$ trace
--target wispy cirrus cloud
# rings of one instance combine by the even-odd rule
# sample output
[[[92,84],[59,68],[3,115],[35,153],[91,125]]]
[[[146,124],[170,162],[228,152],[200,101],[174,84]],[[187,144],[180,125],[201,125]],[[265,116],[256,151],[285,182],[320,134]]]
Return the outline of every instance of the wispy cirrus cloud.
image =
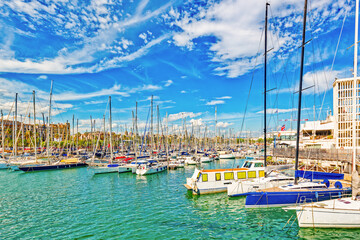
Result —
[[[40,51],[39,54],[22,56],[24,50],[12,44],[14,38],[8,38],[7,53],[13,52],[14,54],[0,54],[0,72],[55,74],[92,73],[118,67],[125,63],[146,55],[150,48],[160,43],[171,36],[166,34],[158,37],[150,32],[144,45],[134,44],[133,40],[124,38],[121,33],[134,28],[138,25],[157,17],[172,5],[171,1],[155,9],[148,6],[149,0],[143,0],[138,3],[132,3],[126,6],[121,2],[93,1],[86,5],[80,2],[73,2],[69,3],[61,2],[56,3],[48,2],[44,3],[35,1],[25,2],[19,0],[3,3],[4,10],[0,12],[0,16],[10,17],[22,23],[23,28],[28,32],[43,33],[37,29],[46,30],[54,38],[63,42],[60,49],[56,44],[47,46],[53,51]],[[118,5],[132,9],[133,13],[125,14],[115,9]],[[16,31],[11,32],[7,31],[6,35],[19,34],[25,31]],[[44,45],[49,44],[45,41]]]
[[[225,101],[221,100],[212,100],[208,102],[204,105],[216,105],[225,104]]]
[[[225,96],[221,97],[216,97],[216,99],[221,100],[228,99],[232,99],[232,97],[230,96]]]
[[[90,99],[95,97],[108,96],[114,96],[129,97],[131,93],[132,94],[147,91],[154,92],[152,91],[162,90],[162,86],[154,85],[150,84],[146,85],[142,85],[137,87],[123,87],[119,84],[115,84],[113,87],[106,89],[102,89],[98,91],[84,93],[72,92],[63,92],[59,94],[55,94],[53,97],[59,101],[66,101],[79,100]]]
[[[18,114],[28,115],[33,114],[32,105],[32,94],[35,90],[37,101],[36,112],[38,116],[42,113],[46,113],[48,110],[48,102],[49,94],[35,86],[17,80],[2,78],[0,78],[0,109],[3,110],[5,115],[11,110],[14,111],[14,106],[15,94],[18,93]],[[68,103],[56,103],[53,107],[52,115],[54,116],[72,109],[75,105]]]
[[[217,39],[208,45],[209,55],[215,67],[214,70],[215,74],[232,78],[240,76],[250,71],[255,66],[261,64],[261,61],[256,61],[257,54],[264,23],[265,2],[263,5],[257,1],[229,0],[226,0],[215,3],[211,1],[206,4],[189,4],[189,11],[173,8],[165,18],[170,26],[175,26],[180,29],[173,37],[174,44],[178,46],[187,48],[190,50],[197,48],[194,42],[203,37],[214,37]],[[288,56],[288,53],[296,49],[299,44],[301,36],[301,31],[293,31],[301,28],[302,18],[303,2],[294,0],[290,0],[285,3],[281,0],[271,1],[270,9],[271,16],[269,24],[269,33],[278,40],[272,44],[274,48],[269,57],[276,55],[281,58]],[[332,30],[337,26],[334,23],[347,13],[353,4],[345,1],[329,1],[321,0],[311,3],[309,17],[311,24],[311,29],[317,37]]]

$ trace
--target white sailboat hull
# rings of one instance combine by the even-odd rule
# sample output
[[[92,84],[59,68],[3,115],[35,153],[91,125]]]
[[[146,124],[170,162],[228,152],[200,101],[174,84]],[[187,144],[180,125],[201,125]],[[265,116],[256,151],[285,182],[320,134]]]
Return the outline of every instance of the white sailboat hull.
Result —
[[[299,227],[308,228],[306,227],[325,228],[360,228],[360,200],[353,200],[350,198],[341,198],[343,199],[330,200],[302,206],[296,208]]]
[[[196,165],[198,163],[194,158],[190,157],[186,157],[185,160],[185,164],[190,165]]]
[[[201,157],[200,160],[201,163],[207,163],[211,162],[211,159],[208,157]]]
[[[241,195],[246,193],[264,189],[268,188],[279,187],[279,186],[293,183],[293,179],[284,180],[272,181],[268,181],[268,179],[264,178],[260,178],[250,181],[245,181],[247,180],[233,182],[232,184],[227,185],[227,192],[228,196],[232,197],[241,196]]]
[[[91,167],[91,169],[94,173],[95,174],[115,173],[119,173],[130,172],[132,168],[119,166],[117,167],[109,167],[105,166],[103,167]]]
[[[167,166],[158,166],[154,167],[149,167],[151,168],[144,167],[143,169],[143,167],[136,169],[136,174],[139,175],[148,175],[157,173],[165,171],[167,168]]]
[[[232,154],[220,154],[219,157],[221,159],[235,159],[235,156]]]

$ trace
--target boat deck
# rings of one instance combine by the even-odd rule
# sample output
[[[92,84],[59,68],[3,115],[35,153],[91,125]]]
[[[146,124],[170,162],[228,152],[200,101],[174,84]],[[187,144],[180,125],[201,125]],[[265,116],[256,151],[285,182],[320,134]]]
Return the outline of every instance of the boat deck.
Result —
[[[188,186],[190,185],[184,184],[185,187],[189,190],[193,190],[192,187]]]
[[[326,188],[308,189],[310,188],[296,189],[284,189],[277,187],[273,187],[271,188],[263,189],[256,192],[287,192],[294,191],[298,192],[305,191],[312,191],[310,190],[317,191],[326,189],[327,190]]]

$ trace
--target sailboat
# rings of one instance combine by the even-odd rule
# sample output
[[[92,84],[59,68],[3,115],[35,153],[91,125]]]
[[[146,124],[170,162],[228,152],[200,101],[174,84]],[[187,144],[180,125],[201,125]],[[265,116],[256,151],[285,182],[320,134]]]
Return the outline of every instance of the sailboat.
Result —
[[[276,187],[286,184],[289,184],[293,182],[294,178],[274,171],[266,173],[266,176],[258,178],[243,180],[245,179],[240,179],[227,185],[227,193],[229,197],[237,197],[246,195],[247,193],[262,189]],[[267,91],[266,85],[267,81],[267,35],[268,13],[268,7],[270,4],[266,2],[265,21],[265,32],[264,61],[264,122],[266,123],[267,111],[266,99]],[[267,162],[267,152],[266,137],[267,131],[266,126],[267,124],[264,124],[264,165],[266,168]],[[253,159],[255,158],[247,156],[246,159]],[[266,170],[269,171],[269,169]]]
[[[168,169],[168,166],[160,163],[156,160],[151,158],[141,164],[135,164],[137,165],[136,172],[137,175],[148,175],[157,173],[162,172]],[[153,109],[153,96],[151,96],[151,123],[150,127],[151,139],[151,147],[152,147],[151,151],[152,155],[154,153],[153,148],[153,120],[152,118],[153,114],[152,115]],[[158,111],[158,121],[159,119],[159,109]],[[158,137],[159,135],[159,126],[158,128]],[[145,132],[144,135],[145,137]]]
[[[55,161],[57,162],[51,163],[50,160],[50,135],[51,106],[52,98],[53,80],[51,84],[49,107],[48,132],[47,130],[47,149],[46,147],[47,153],[48,163],[46,164],[38,164],[37,163],[36,152],[37,154],[36,143],[35,146],[35,162],[36,164],[32,164],[22,165],[17,166],[19,170],[26,172],[40,171],[47,170],[52,170],[67,169],[71,168],[84,167],[88,165],[84,162],[78,160],[80,159],[75,158],[71,158]],[[35,123],[35,97],[34,98],[34,128],[36,128]],[[35,129],[34,134],[36,134],[36,130]],[[35,92],[34,93],[33,91],[34,95],[35,96]]]
[[[136,174],[139,175],[148,175],[157,173],[162,172],[166,170],[167,170],[167,166],[165,165],[160,164],[158,161],[154,160],[148,160],[146,163],[142,164],[140,164],[136,170]]]
[[[316,202],[330,199],[339,198],[351,192],[351,188],[343,188],[341,183],[335,184],[335,186],[330,188],[328,179],[340,179],[345,176],[341,175],[329,173],[326,174],[317,172],[306,173],[302,171],[298,171],[299,155],[300,126],[301,112],[301,104],[303,76],[305,41],[306,20],[307,8],[307,0],[305,0],[303,25],[301,61],[300,71],[299,92],[298,110],[296,147],[295,166],[295,179],[294,184],[289,184],[277,187],[264,189],[248,193],[246,197],[245,207],[249,208],[266,207],[277,207],[282,206],[297,205],[312,202]],[[309,175],[311,179],[323,179],[323,182],[317,181],[308,181],[298,182],[300,176],[307,180]]]
[[[111,100],[111,96],[109,96],[109,120],[110,140],[110,144],[109,142],[110,148],[110,158],[109,163],[104,163],[96,164],[95,166],[91,166],[90,168],[93,172],[95,174],[116,173],[118,173],[131,172],[131,168],[122,164],[113,163],[113,158],[114,158],[113,154],[112,139],[112,117]],[[105,128],[104,131],[105,133]]]
[[[301,206],[295,208],[299,227],[328,228],[360,228],[360,198],[358,195],[360,191],[360,183],[359,174],[356,169],[356,144],[357,140],[356,127],[358,124],[356,119],[357,109],[356,93],[359,80],[357,76],[357,62],[358,56],[357,52],[358,44],[358,29],[359,7],[359,0],[356,0],[355,29],[354,60],[354,79],[352,85],[352,105],[353,109],[352,114],[353,115],[352,122],[352,137],[353,148],[352,171],[352,197],[348,197],[308,204]]]

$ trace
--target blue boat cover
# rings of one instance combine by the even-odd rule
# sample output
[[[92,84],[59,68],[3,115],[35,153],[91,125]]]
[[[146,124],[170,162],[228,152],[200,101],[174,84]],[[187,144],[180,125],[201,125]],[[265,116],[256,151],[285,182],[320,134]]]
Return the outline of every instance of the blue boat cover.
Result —
[[[111,164],[107,165],[107,167],[118,167],[120,165],[118,164]]]
[[[295,172],[295,177],[299,177],[312,180],[317,179],[321,179],[336,180],[340,180],[344,179],[344,174],[334,173],[319,172],[313,171],[308,171],[298,170],[296,171]]]

